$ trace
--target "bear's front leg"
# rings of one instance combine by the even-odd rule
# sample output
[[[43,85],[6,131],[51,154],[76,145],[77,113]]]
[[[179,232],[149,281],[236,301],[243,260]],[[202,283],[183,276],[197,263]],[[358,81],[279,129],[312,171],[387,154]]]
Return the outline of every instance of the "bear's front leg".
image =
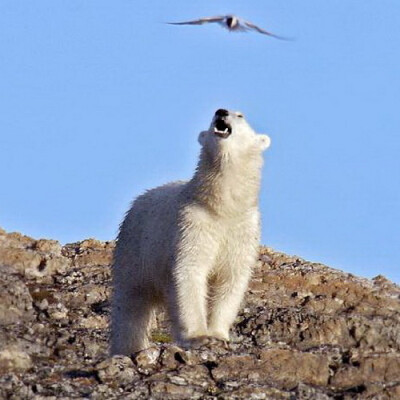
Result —
[[[208,335],[225,340],[229,340],[229,330],[237,315],[249,282],[253,268],[257,261],[260,232],[259,215],[258,210],[254,208],[243,214],[243,220],[235,223],[230,230],[226,232],[224,246],[220,251],[218,269],[219,273],[215,277],[214,281],[211,288],[211,308],[208,323]]]
[[[237,315],[251,275],[251,269],[244,266],[239,275],[233,275],[219,286],[214,292],[209,320],[208,335],[223,340],[229,340],[229,330]]]
[[[207,317],[208,313],[207,308],[207,296],[208,292],[207,283],[208,274],[214,264],[218,246],[210,233],[207,229],[199,224],[192,224],[189,229],[182,232],[178,241],[176,256],[172,269],[172,276],[173,286],[171,284],[168,298],[170,315],[172,322],[173,335],[177,341],[183,344],[190,344],[190,342],[207,336]]]

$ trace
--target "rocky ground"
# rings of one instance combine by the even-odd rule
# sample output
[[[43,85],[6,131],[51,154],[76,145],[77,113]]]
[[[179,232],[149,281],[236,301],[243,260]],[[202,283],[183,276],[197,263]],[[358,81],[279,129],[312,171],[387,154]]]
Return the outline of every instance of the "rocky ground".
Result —
[[[228,344],[218,342],[195,350],[184,350],[171,343],[162,314],[153,333],[154,347],[132,356],[107,358],[110,281],[110,264],[114,244],[90,239],[64,246],[53,240],[36,240],[17,233],[10,233],[0,230],[0,399],[116,399],[321,399],[400,399],[400,288],[381,276],[368,280],[265,248],[260,248],[260,258],[244,304],[232,332],[232,341]]]

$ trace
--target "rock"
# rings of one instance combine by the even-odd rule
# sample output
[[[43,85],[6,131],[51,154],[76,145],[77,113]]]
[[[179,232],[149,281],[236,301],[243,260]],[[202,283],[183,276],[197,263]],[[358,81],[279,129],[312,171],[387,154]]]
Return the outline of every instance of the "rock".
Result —
[[[26,353],[20,349],[19,349],[17,345],[8,346],[0,350],[0,372],[5,373],[5,372],[14,371],[21,372],[30,369],[32,366],[32,361],[30,356]]]
[[[121,384],[127,384],[133,382],[135,375],[137,374],[134,368],[134,365],[132,361],[129,357],[121,356],[114,356],[103,361],[99,363],[96,367],[97,372],[99,380],[104,383],[110,383],[117,382]]]
[[[162,353],[161,358],[161,365],[167,369],[175,369],[182,365],[187,364],[192,365],[196,362],[193,358],[192,355],[189,351],[186,351],[179,347],[174,345],[166,345]]]
[[[41,255],[30,250],[21,249],[17,248],[0,248],[0,259],[3,264],[7,266],[12,266],[16,271],[25,276],[29,278],[34,278],[40,276],[44,268],[45,262],[42,263],[42,259]]]
[[[151,347],[140,352],[135,356],[134,360],[139,372],[143,373],[148,375],[152,370],[154,370],[157,365],[158,359],[160,355],[160,349],[156,347]]]
[[[40,239],[41,240],[35,240],[19,234],[13,233],[8,235],[3,232],[0,235],[0,258],[2,265],[11,266],[18,272],[27,278],[32,279],[43,277],[50,276],[56,273],[64,273],[71,264],[71,260],[61,255],[61,246],[57,241]]]
[[[352,360],[350,364],[341,366],[332,377],[330,384],[335,388],[344,390],[356,387],[366,386],[366,383],[380,382],[381,383],[388,383],[396,381],[399,377],[400,365],[400,356],[393,354],[381,354],[383,355],[364,356],[358,357]]]
[[[260,248],[260,256],[241,311],[232,330],[230,342],[210,341],[197,349],[183,349],[171,342],[167,316],[161,311],[156,317],[152,337],[154,342],[151,347],[130,357],[108,357],[108,322],[110,310],[110,267],[114,242],[103,242],[91,239],[62,246],[55,240],[36,240],[17,233],[8,233],[0,229],[0,398],[18,399],[22,398],[49,399],[67,398],[118,399],[227,399],[309,400],[400,399],[400,288],[381,275],[371,280],[361,278],[264,247]]]
[[[32,320],[35,315],[33,308],[33,301],[28,289],[22,280],[16,275],[16,271],[11,267],[0,265],[0,325],[5,325]]]
[[[33,245],[31,246],[33,250],[35,250],[39,252],[42,252],[58,256],[62,256],[61,252],[62,248],[61,244],[58,241],[54,240],[48,240],[40,239],[36,241],[35,241]]]
[[[0,228],[0,248],[19,248],[24,249],[33,247],[36,240],[27,236],[21,234],[16,232],[7,233],[4,229]]]
[[[196,399],[201,397],[200,393],[195,394],[195,390],[189,386],[184,386],[177,384],[161,381],[156,381],[151,384],[150,389],[151,394],[153,399],[160,399],[162,400],[167,398],[176,399]]]
[[[112,253],[115,246],[114,242],[102,242],[95,239],[88,239],[83,241],[69,244],[65,246],[63,250],[63,254],[66,254],[71,257],[72,255],[75,265],[93,266],[102,265],[110,265],[112,261]]]

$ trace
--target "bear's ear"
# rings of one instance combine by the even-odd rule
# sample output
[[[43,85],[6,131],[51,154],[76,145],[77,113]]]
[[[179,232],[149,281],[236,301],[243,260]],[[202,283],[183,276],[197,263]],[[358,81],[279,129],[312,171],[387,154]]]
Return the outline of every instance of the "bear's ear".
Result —
[[[200,133],[198,137],[198,142],[203,146],[205,142],[205,138],[207,133],[209,132],[207,131],[204,131],[200,132]]]
[[[268,135],[259,134],[261,135],[257,135],[257,139],[259,146],[260,147],[262,151],[267,149],[270,145],[271,144],[271,140]]]

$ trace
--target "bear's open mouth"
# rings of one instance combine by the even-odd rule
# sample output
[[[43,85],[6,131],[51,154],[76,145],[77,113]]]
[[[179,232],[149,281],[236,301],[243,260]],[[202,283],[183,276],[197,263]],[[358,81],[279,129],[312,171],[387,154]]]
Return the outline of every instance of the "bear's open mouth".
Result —
[[[216,120],[214,124],[214,134],[222,138],[226,138],[232,133],[232,129],[230,124],[229,124],[223,119],[220,118]]]

